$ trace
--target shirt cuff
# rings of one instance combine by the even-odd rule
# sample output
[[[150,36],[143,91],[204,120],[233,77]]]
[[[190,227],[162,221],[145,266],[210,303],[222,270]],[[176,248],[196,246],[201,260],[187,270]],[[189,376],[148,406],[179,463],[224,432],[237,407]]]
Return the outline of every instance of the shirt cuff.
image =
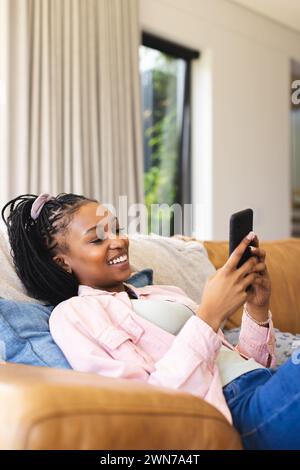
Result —
[[[266,326],[259,325],[259,323],[254,320],[247,311],[245,305],[244,307],[242,322],[242,326],[240,335],[240,339],[246,336],[248,341],[255,347],[259,344],[268,344],[270,340],[271,332],[273,331],[272,314],[270,310],[268,313],[268,319],[266,321],[265,325],[269,324],[269,328],[266,328]]]

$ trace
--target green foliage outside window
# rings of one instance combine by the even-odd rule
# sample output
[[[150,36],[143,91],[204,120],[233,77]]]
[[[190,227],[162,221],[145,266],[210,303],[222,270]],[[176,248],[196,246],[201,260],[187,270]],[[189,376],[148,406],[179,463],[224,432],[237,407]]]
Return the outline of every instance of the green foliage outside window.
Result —
[[[151,72],[151,80],[147,87],[152,86],[151,94],[151,100],[144,100],[143,116],[144,122],[144,148],[146,156],[144,180],[145,190],[145,200],[148,211],[148,232],[154,231],[153,227],[159,227],[159,222],[169,220],[170,224],[170,234],[173,233],[173,212],[163,208],[151,214],[151,208],[153,204],[166,204],[170,206],[177,202],[178,190],[178,181],[180,122],[182,110],[178,108],[178,82],[177,75],[178,67],[177,60],[162,53],[158,53]],[[147,55],[147,48],[143,48],[143,54]],[[145,96],[145,89],[142,94]]]

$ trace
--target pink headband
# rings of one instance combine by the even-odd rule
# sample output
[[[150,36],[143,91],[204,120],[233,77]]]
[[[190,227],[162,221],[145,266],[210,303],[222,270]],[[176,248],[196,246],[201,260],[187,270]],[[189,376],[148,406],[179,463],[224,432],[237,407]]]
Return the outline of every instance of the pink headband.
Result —
[[[41,193],[36,199],[32,205],[31,212],[31,216],[33,220],[36,220],[38,217],[45,203],[55,198],[47,193]]]

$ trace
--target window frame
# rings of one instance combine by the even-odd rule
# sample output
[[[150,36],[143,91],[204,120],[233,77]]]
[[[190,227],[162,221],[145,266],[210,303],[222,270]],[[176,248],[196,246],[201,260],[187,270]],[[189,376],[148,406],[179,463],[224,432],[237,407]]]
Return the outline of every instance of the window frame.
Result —
[[[191,135],[192,129],[191,118],[192,114],[191,103],[192,77],[191,71],[192,65],[192,61],[200,58],[200,52],[194,49],[189,48],[182,45],[144,31],[143,30],[141,45],[158,50],[163,53],[170,55],[178,59],[182,59],[186,61],[186,75],[184,91],[183,112],[183,121],[180,139],[179,170],[177,174],[178,198],[176,202],[180,204],[183,210],[185,204],[191,204],[192,192],[191,157]],[[182,228],[174,228],[174,230],[182,230]]]

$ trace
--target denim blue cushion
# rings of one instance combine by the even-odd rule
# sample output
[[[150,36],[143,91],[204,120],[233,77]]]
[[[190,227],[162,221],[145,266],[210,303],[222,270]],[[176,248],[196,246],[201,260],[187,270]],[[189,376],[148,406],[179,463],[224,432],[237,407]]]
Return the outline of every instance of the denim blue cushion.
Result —
[[[47,306],[25,302],[0,299],[0,359],[10,362],[39,366],[43,366],[61,368],[71,368],[68,362],[59,348],[53,340],[49,330],[49,319],[53,306]],[[153,283],[153,273],[152,269],[145,269],[129,277],[127,282],[137,287],[142,287]]]
[[[149,268],[146,268],[132,275],[127,281],[130,285],[131,284],[136,287],[142,287],[146,285],[152,285],[153,283],[153,270]]]
[[[0,340],[2,357],[5,361],[31,365],[64,368],[71,368],[61,351],[54,342],[51,336],[48,323],[49,317],[53,308],[52,306],[46,306],[24,302],[19,302],[10,300],[0,299]]]

